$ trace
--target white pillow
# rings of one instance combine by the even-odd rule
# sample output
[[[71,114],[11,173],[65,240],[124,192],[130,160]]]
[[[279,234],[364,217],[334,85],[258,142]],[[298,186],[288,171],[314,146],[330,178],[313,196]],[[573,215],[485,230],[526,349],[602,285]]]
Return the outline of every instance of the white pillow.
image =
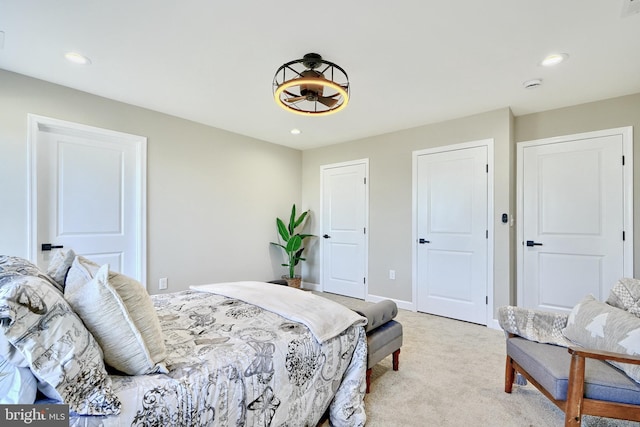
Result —
[[[100,266],[79,255],[74,261],[68,275],[65,285],[65,298],[84,322],[102,348],[105,362],[109,365],[125,374],[136,375],[159,373],[168,373],[167,369],[163,362],[166,357],[166,350],[164,339],[156,312],[150,297],[140,283],[119,273],[109,272],[108,265]]]
[[[37,391],[37,381],[28,367],[17,367],[0,357],[0,404],[34,404]]]

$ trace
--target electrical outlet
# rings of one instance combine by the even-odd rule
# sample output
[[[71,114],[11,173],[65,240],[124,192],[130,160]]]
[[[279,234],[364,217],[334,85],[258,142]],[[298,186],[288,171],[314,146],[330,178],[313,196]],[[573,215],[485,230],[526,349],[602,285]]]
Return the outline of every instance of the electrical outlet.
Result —
[[[162,290],[166,290],[168,287],[168,279],[166,278],[160,278],[159,281],[159,289]]]
[[[389,279],[394,280],[395,280],[396,276],[395,278],[395,270],[389,270]]]

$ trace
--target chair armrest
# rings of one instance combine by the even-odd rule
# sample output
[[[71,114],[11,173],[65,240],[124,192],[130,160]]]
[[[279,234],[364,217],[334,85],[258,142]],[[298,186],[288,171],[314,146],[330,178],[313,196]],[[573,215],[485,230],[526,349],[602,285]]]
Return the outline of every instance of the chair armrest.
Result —
[[[640,356],[626,355],[626,354],[611,352],[593,349],[589,349],[574,347],[569,347],[568,352],[573,355],[576,355],[581,357],[602,360],[613,361],[621,363],[627,363],[631,364],[640,365]]]
[[[368,321],[366,327],[366,331],[367,333],[379,327],[393,319],[397,314],[398,310],[395,302],[391,300],[384,300],[377,303],[369,305],[366,307],[355,311],[362,316],[367,318]]]

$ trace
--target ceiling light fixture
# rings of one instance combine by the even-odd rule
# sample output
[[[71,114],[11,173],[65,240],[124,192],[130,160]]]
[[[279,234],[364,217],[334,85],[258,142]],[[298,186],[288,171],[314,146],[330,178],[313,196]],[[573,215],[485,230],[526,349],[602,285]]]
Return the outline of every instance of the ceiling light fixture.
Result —
[[[542,60],[541,65],[547,67],[549,67],[557,65],[562,62],[568,59],[569,55],[565,53],[561,53],[557,54],[553,54],[549,55]]]
[[[301,130],[296,128],[292,129],[291,129],[290,133],[293,135],[297,135],[301,134]]]
[[[65,58],[69,61],[73,63],[83,65],[87,65],[91,64],[91,60],[87,57],[79,53],[75,52],[69,52],[65,54]]]
[[[276,103],[286,110],[295,113],[305,115],[326,115],[341,111],[349,102],[349,83],[347,74],[342,68],[331,62],[322,59],[319,54],[309,53],[301,59],[288,62],[278,68],[273,80],[273,92]]]

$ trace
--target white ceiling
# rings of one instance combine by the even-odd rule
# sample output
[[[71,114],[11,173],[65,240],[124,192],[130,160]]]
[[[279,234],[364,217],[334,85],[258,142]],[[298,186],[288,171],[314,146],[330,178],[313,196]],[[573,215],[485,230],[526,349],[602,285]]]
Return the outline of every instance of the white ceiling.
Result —
[[[92,1],[84,0],[0,0],[0,31],[4,32],[4,45],[0,50],[0,68],[264,140],[300,149],[323,146],[488,111],[509,106],[516,116],[575,104],[640,92],[640,13],[622,17],[623,6],[631,0],[384,0],[326,0],[319,2],[292,0],[126,0]],[[314,51],[345,69],[351,84],[351,101],[344,111],[325,117],[305,117],[286,112],[273,102],[272,81],[278,66]],[[569,53],[569,60],[552,69],[538,65],[545,55],[557,52]],[[86,54],[93,62],[87,67],[66,62],[63,54],[71,50]],[[536,89],[523,89],[523,81],[540,77],[544,84]],[[303,131],[295,137],[288,132],[295,127]]]

